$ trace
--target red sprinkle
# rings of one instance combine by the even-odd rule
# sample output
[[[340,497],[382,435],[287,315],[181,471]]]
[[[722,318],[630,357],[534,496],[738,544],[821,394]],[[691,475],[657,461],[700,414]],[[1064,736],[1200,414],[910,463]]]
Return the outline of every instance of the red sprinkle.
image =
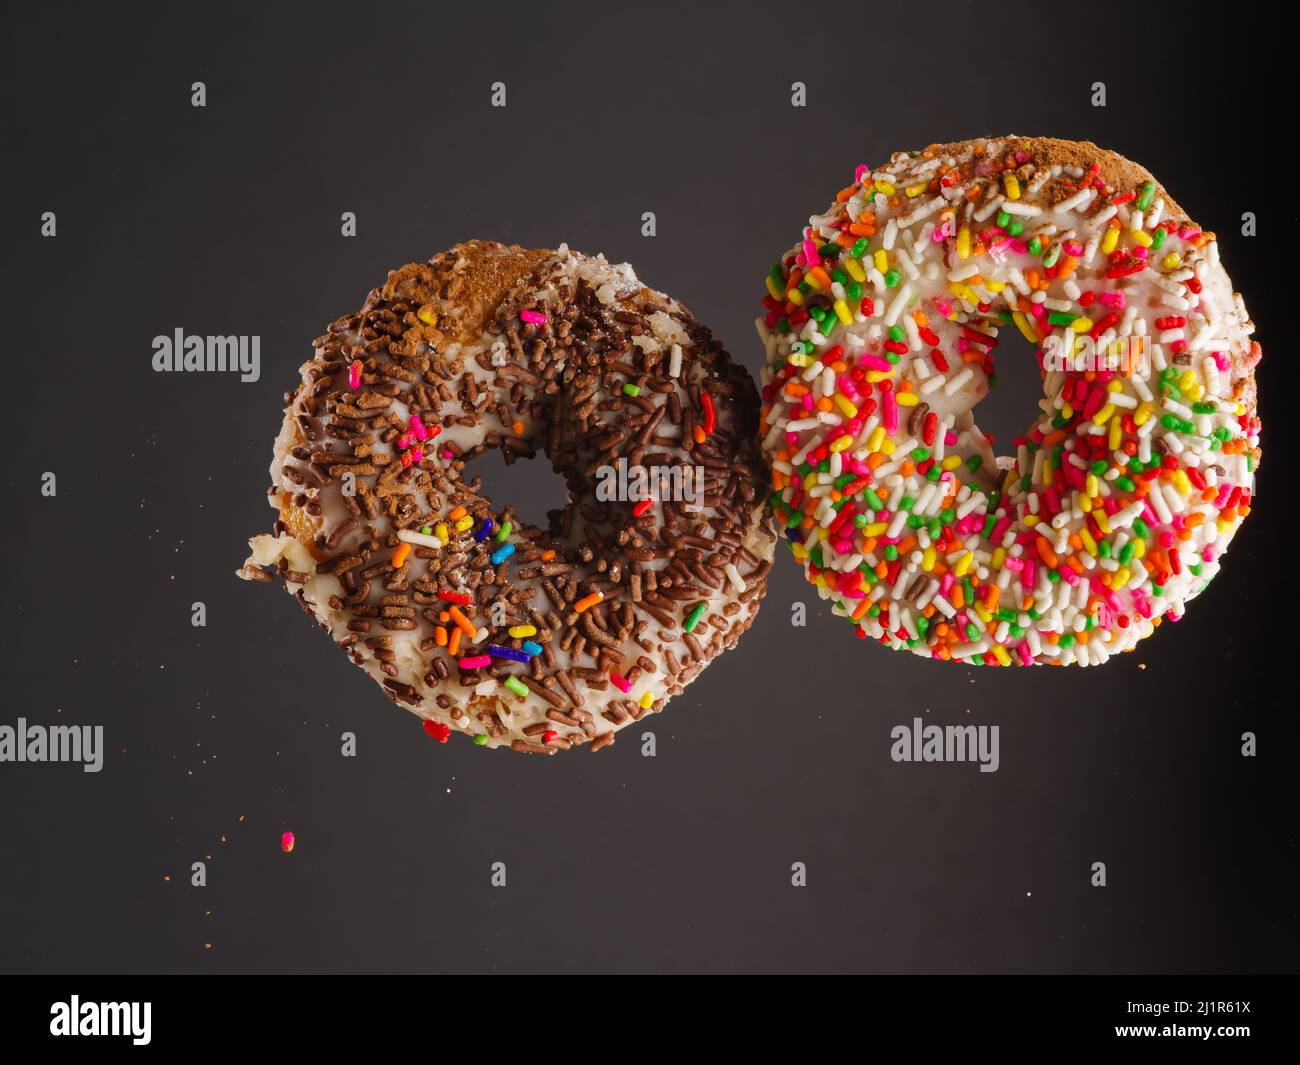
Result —
[[[424,720],[423,725],[424,730],[429,735],[441,743],[447,743],[451,732],[450,727],[446,724],[431,720]]]
[[[703,429],[706,435],[710,435],[716,430],[716,410],[710,394],[706,391],[701,391],[701,404],[703,409],[704,419]]]

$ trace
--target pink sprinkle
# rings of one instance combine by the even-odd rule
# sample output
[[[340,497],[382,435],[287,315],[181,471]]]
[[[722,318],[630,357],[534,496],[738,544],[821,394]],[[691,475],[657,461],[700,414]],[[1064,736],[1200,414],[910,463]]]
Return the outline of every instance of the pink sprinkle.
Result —
[[[630,691],[631,683],[624,677],[618,673],[610,671],[610,679],[622,692],[627,693]]]
[[[811,238],[806,238],[803,242],[803,254],[809,268],[820,265],[821,259],[816,245]]]
[[[419,463],[423,461],[424,456],[422,451],[418,447],[412,449],[411,454],[413,463]]]
[[[859,357],[859,365],[871,370],[883,372],[888,372],[892,370],[892,365],[886,360],[877,356],[864,354]]]
[[[283,832],[281,840],[281,848],[284,853],[291,853],[295,844],[295,836],[293,832]]]
[[[462,657],[458,661],[458,667],[462,670],[475,670],[490,665],[492,660],[490,655],[483,654],[484,655]]]
[[[349,366],[349,373],[348,378],[349,388],[354,390],[360,387],[363,367],[361,361],[353,361]]]
[[[420,442],[428,438],[428,431],[418,415],[413,415],[410,421],[410,426],[416,437]]]
[[[866,174],[870,173],[870,168],[866,165],[860,164],[855,168],[854,175],[854,180],[855,184],[860,184]]]
[[[533,310],[524,310],[520,312],[520,319],[525,323],[538,325],[543,324],[547,321],[547,316],[543,313]]]
[[[1126,303],[1126,298],[1124,293],[1120,291],[1103,291],[1098,298],[1102,304],[1112,310],[1123,310]]]

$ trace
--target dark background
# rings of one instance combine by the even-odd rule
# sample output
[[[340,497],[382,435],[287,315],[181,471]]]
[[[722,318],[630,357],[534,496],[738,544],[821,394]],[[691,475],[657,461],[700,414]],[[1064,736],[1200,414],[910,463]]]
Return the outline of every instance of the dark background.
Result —
[[[67,765],[0,765],[0,969],[11,971],[1274,971],[1297,967],[1294,646],[1281,604],[1294,590],[1289,425],[1296,219],[1268,133],[1292,104],[1275,91],[1268,32],[1242,4],[1203,23],[1189,5],[1084,5],[1053,26],[1039,8],[731,6],[421,5],[230,8],[27,5],[7,15],[6,334],[4,709],[0,721],[105,725],[107,758],[98,776]],[[657,733],[659,757],[642,758],[636,726],[606,752],[536,759],[433,741],[336,654],[284,592],[235,580],[248,536],[271,526],[264,487],[282,399],[314,337],[395,267],[472,236],[606,253],[686,302],[756,374],[762,355],[752,327],[766,269],[862,163],[934,141],[1010,132],[1092,139],[1147,164],[1199,223],[1220,233],[1224,260],[1260,328],[1265,458],[1256,507],[1215,582],[1180,622],[1100,670],[971,670],[865,646],[815,598],[784,551],[754,630],[646,728]],[[892,763],[888,730],[912,719],[1001,726],[1001,769]],[[151,372],[151,338],[180,326],[190,333],[260,334],[263,378]],[[560,482],[537,464],[490,472],[493,495],[539,517]],[[1006,364],[984,423],[1005,433],[1027,425],[1037,379]],[[208,861],[208,887],[188,886],[194,860]],[[358,237],[339,236],[342,211],[358,212]],[[507,82],[508,107],[489,107],[491,82]],[[492,862],[507,862],[508,888],[488,885]],[[357,733],[359,757],[339,756],[342,731]],[[791,862],[807,862],[809,887],[790,886]],[[1259,734],[1259,757],[1240,756],[1244,730]],[[809,603],[807,628],[790,626],[793,601]],[[39,236],[44,210],[57,211],[57,238]],[[790,107],[793,80],[808,84],[807,108]],[[1106,862],[1109,887],[1090,887],[1092,862]],[[40,497],[42,472],[58,474],[57,498]],[[1258,237],[1239,235],[1245,210],[1258,213]],[[642,211],[657,213],[658,236],[640,236]],[[208,627],[190,627],[192,602],[207,604]],[[190,107],[190,83],[202,80],[208,107]],[[1090,106],[1092,82],[1106,82],[1108,106]]]

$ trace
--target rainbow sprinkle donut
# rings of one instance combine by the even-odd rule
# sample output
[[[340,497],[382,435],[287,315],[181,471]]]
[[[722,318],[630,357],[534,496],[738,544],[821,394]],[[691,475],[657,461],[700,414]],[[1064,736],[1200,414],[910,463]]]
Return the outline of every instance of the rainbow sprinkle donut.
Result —
[[[1151,634],[1165,616],[1175,620],[1219,570],[1219,560],[1249,510],[1260,452],[1254,371],[1261,354],[1247,312],[1220,262],[1215,236],[1195,225],[1144,168],[1088,142],[1010,136],[972,140],[895,154],[882,168],[859,167],[826,214],[812,217],[801,241],[771,269],[758,330],[766,348],[761,431],[774,482],[771,504],[807,579],[866,638],[927,657],[975,665],[1099,664]],[[1022,334],[1035,348],[1044,393],[1036,419],[1008,457],[997,457],[972,415],[993,378],[995,353],[1006,328]]]

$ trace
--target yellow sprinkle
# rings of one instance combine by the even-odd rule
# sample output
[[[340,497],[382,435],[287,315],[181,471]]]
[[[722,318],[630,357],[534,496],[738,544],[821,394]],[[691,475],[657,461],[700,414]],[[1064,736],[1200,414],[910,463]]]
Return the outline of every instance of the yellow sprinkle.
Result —
[[[445,544],[449,538],[449,531],[448,526],[444,523],[439,523],[435,525],[435,534],[437,538]]]
[[[846,416],[851,419],[857,416],[858,412],[857,408],[847,397],[838,392],[834,397],[834,402]],[[843,437],[839,439],[852,439],[847,437]]]
[[[648,709],[653,705],[654,699],[653,694],[649,691],[644,692],[639,701],[640,705],[643,709]]]
[[[865,282],[867,274],[859,259],[848,258],[844,266],[849,275],[856,281],[860,283]]]
[[[852,445],[853,441],[852,436],[846,433],[832,441],[829,446],[829,450],[834,453],[839,453],[845,451]]]
[[[1080,538],[1089,554],[1096,557],[1098,549],[1096,543],[1086,525],[1082,525],[1079,530]]]
[[[1122,441],[1122,421],[1120,415],[1116,414],[1111,420],[1108,441],[1108,446],[1113,450],[1118,450]]]
[[[774,300],[780,301],[784,299],[784,292],[771,275],[768,275],[766,279],[767,289]]]
[[[927,572],[932,571],[937,559],[937,551],[932,545],[924,550],[922,560],[922,569]]]
[[[870,452],[876,452],[881,450],[881,445],[884,440],[886,435],[886,431],[883,425],[878,425],[869,436],[867,442],[867,447]]]
[[[914,198],[922,193],[926,185],[919,183],[908,186],[905,190],[905,195],[909,198]]]
[[[982,602],[977,601],[973,604],[972,608],[977,615],[986,624],[990,623],[992,618],[991,612],[988,609]]]
[[[1150,419],[1153,413],[1153,408],[1150,403],[1142,402],[1137,408],[1134,414],[1133,420],[1135,425],[1140,426]]]
[[[895,186],[890,182],[883,180],[877,180],[874,186],[876,190],[887,196],[892,196],[895,191]]]
[[[1153,242],[1153,238],[1143,230],[1132,230],[1130,234],[1131,239],[1136,243],[1144,247],[1150,247]]]
[[[875,253],[873,259],[875,265],[878,271],[883,274],[887,272],[889,268],[889,260],[887,252],[883,249],[878,249]]]
[[[1092,418],[1094,425],[1101,426],[1115,413],[1115,408],[1113,404],[1107,403]]]
[[[866,380],[870,383],[876,383],[893,378],[893,371],[867,371]]]
[[[1111,534],[1111,529],[1108,518],[1104,508],[1096,508],[1093,512],[1092,516],[1104,534]]]
[[[1180,256],[1177,253],[1171,252],[1166,255],[1162,261],[1162,266],[1167,270],[1173,270],[1180,266],[1182,261]]]
[[[991,561],[992,567],[996,570],[1002,570],[1005,561],[1006,553],[1006,549],[1000,546],[994,550]]]
[[[1014,202],[1020,198],[1020,188],[1018,180],[1014,173],[1008,172],[1004,175],[1004,185],[1006,192],[1006,198]]]
[[[1191,494],[1192,486],[1184,470],[1180,468],[1174,474],[1172,479],[1176,489],[1183,495]]]
[[[1096,497],[1100,494],[1099,487],[1099,482],[1096,475],[1089,473],[1086,479],[1086,494],[1091,497]]]
[[[954,566],[953,570],[955,577],[963,577],[969,570],[974,560],[973,552],[967,551],[961,557]]]
[[[1012,661],[1009,654],[1001,644],[995,644],[991,650],[994,655],[1003,666],[1009,666]]]
[[[963,283],[959,282],[949,282],[949,288],[952,293],[960,299],[971,304],[979,304],[979,300],[970,287]]]
[[[875,522],[867,525],[864,531],[868,537],[877,537],[882,535],[888,530],[888,524],[883,522]]]
[[[1022,334],[1030,343],[1038,344],[1038,337],[1034,328],[1026,316],[1020,310],[1013,312],[1013,320],[1019,330]]]
[[[419,320],[428,325],[432,326],[437,324],[437,318],[430,305],[426,304],[419,309],[417,313]]]
[[[918,405],[920,401],[919,396],[913,392],[900,392],[896,394],[896,401],[899,406],[906,407],[914,407]]]
[[[1037,515],[1031,514],[1026,514],[1022,520],[1026,527],[1033,527],[1037,525],[1040,520]]]
[[[787,300],[797,306],[802,306],[804,302],[803,295],[797,287],[793,287],[786,292]]]
[[[836,315],[842,324],[847,325],[851,324],[853,320],[853,316],[844,299],[837,299],[833,304]]]
[[[994,281],[986,281],[984,286],[988,292],[995,295],[1003,291],[1006,286],[1006,282]]]
[[[970,257],[971,251],[971,237],[969,227],[963,227],[959,230],[957,242],[957,252],[960,259],[966,259]]]
[[[896,449],[896,442],[891,439],[886,439],[882,444],[879,450],[887,456],[892,456]]]
[[[942,469],[946,471],[950,471],[955,469],[962,465],[962,458],[958,455],[949,455],[944,458],[941,464]]]
[[[1080,334],[1088,332],[1093,328],[1094,324],[1093,320],[1087,317],[1081,317],[1074,320],[1071,324],[1071,329],[1076,333]]]
[[[536,634],[537,630],[535,626],[530,624],[511,626],[508,630],[509,634],[513,638],[524,638],[532,636]]]
[[[1113,252],[1118,243],[1120,233],[1118,226],[1109,226],[1100,246],[1100,250],[1107,255]]]
[[[463,532],[472,527],[473,523],[473,518],[470,516],[466,516],[455,523],[456,531]]]
[[[1123,588],[1131,576],[1130,570],[1125,566],[1113,574],[1111,585],[1112,592]]]
[[[789,364],[797,367],[804,368],[812,364],[813,360],[811,356],[801,353],[793,353],[786,358]]]

